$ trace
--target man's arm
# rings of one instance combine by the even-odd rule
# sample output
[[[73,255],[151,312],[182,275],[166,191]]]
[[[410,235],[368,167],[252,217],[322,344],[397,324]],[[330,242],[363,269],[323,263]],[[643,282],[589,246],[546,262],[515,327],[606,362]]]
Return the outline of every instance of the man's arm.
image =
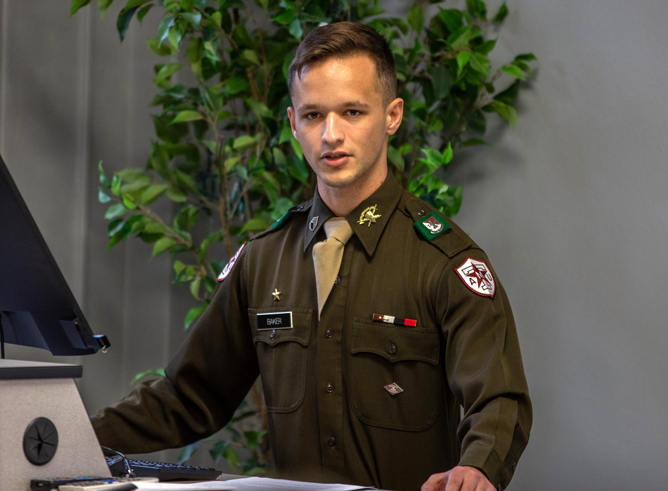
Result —
[[[183,446],[215,433],[228,422],[259,374],[257,359],[248,324],[246,289],[243,275],[246,247],[228,276],[219,285],[210,305],[191,329],[187,338],[165,370],[165,377],[139,386],[117,404],[99,411],[90,419],[101,444],[125,453],[142,453]]]
[[[433,475],[425,484],[427,490],[438,489],[452,491],[484,490],[507,487],[521,454],[527,443],[532,420],[532,411],[513,316],[507,297],[486,256],[481,250],[473,248],[463,251],[448,262],[441,276],[435,304],[440,307],[441,323],[446,345],[445,359],[447,379],[451,389],[464,408],[464,416],[458,430],[462,450],[458,466],[446,473]],[[493,278],[493,284],[485,283],[485,266]],[[438,482],[442,483],[440,487],[431,487]]]

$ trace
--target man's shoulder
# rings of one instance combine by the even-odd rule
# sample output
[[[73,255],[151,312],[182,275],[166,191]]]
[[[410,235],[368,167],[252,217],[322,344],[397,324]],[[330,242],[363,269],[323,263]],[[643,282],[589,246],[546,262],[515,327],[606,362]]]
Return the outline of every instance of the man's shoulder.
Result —
[[[254,235],[249,241],[250,242],[266,237],[277,231],[281,230],[292,220],[296,217],[302,215],[307,215],[313,205],[313,199],[312,199],[297,205],[293,206],[269,227],[263,231]]]
[[[479,247],[452,219],[446,216],[431,204],[415,196],[407,191],[403,191],[401,199],[397,207],[399,211],[408,217],[412,223],[416,238],[434,247],[449,258],[453,258],[464,250]]]

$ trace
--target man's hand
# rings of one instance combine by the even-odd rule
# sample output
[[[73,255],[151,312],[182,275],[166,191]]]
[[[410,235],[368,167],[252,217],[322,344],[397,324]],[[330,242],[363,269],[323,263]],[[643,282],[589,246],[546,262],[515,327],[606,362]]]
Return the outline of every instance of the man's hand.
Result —
[[[482,472],[472,467],[464,466],[457,466],[447,472],[432,475],[421,487],[421,491],[496,491],[494,487]]]

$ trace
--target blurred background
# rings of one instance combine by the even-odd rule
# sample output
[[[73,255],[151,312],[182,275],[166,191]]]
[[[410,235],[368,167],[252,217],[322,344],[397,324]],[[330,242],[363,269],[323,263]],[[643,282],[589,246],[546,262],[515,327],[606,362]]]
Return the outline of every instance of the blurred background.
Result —
[[[663,93],[668,75],[668,3],[663,0],[562,0],[508,0],[509,13],[493,56],[503,59],[531,50],[538,58],[536,77],[519,96],[517,127],[489,131],[493,145],[457,152],[451,182],[464,185],[464,203],[456,221],[486,250],[513,304],[535,416],[531,440],[509,489],[523,490],[662,489],[668,438],[667,290],[668,212],[667,184],[668,98]],[[156,31],[160,16],[148,14],[141,26],[134,21],[121,45],[114,22],[121,4],[112,6],[104,20],[90,7],[69,18],[69,0],[31,2],[0,0],[0,152],[94,331],[108,335],[114,347],[109,352],[79,359],[54,358],[48,353],[8,346],[8,357],[82,363],[85,376],[77,382],[89,412],[113,403],[127,393],[135,373],[165,365],[183,339],[183,317],[193,302],[186,289],[169,284],[174,273],[166,255],[149,260],[151,246],[133,239],[107,252],[105,206],[97,203],[97,162],[102,159],[108,174],[124,167],[144,167],[154,133],[148,106],[154,94],[152,65],[158,60],[144,41]],[[405,15],[409,2],[394,0],[379,4],[394,15]],[[176,452],[170,451],[152,456],[175,461]],[[490,12],[502,3],[489,0]]]

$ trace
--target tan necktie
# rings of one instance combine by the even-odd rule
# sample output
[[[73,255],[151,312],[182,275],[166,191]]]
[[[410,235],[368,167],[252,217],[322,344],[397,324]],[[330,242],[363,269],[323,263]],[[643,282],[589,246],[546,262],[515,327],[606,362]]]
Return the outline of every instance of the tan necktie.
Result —
[[[349,240],[353,233],[352,229],[344,217],[335,217],[326,221],[324,225],[327,239],[313,245],[313,256],[315,271],[317,288],[318,306],[318,319],[320,319],[320,315],[327,299],[331,291],[340,268],[345,244]]]

